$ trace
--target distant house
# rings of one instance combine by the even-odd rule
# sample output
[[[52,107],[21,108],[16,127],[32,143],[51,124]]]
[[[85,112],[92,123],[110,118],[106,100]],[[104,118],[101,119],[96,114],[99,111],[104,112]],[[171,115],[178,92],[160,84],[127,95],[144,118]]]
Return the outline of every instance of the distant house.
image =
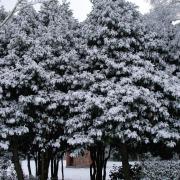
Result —
[[[70,156],[70,153],[67,153],[66,156],[66,167],[81,167],[81,168],[85,167],[89,167],[92,162],[90,155],[90,152],[87,151],[83,156],[73,157]]]

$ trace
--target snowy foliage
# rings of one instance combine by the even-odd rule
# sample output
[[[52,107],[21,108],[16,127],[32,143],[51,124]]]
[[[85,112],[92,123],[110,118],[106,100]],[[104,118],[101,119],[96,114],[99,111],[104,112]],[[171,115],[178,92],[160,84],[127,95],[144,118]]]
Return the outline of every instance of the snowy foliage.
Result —
[[[160,56],[157,59],[161,60],[161,64],[162,66],[167,68],[169,72],[170,72],[179,77],[180,69],[180,56],[179,51],[180,45],[179,43],[180,39],[179,28],[179,24],[175,25],[173,25],[173,20],[177,19],[177,15],[180,9],[180,4],[175,2],[173,4],[171,1],[167,1],[165,0],[164,2],[162,1],[151,10],[151,12],[144,17],[144,22],[148,31],[152,31],[154,35],[151,35],[151,39],[152,37],[154,42],[154,47],[156,47],[156,53],[154,53],[154,57]]]
[[[93,9],[82,27],[82,42],[79,47],[81,62],[80,70],[87,80],[83,84],[84,93],[80,94],[80,100],[85,102],[79,104],[74,110],[80,113],[69,120],[70,127],[68,131],[73,132],[73,127],[75,131],[74,137],[68,141],[71,143],[90,143],[93,141],[102,141],[108,137],[117,138],[122,142],[152,142],[157,143],[162,141],[169,146],[174,147],[179,139],[179,107],[178,103],[180,96],[180,83],[179,78],[174,76],[165,69],[152,58],[149,55],[155,49],[156,43],[152,37],[153,34],[147,32],[140,15],[132,4],[121,0],[106,0],[102,1],[93,1],[94,5]]]
[[[28,61],[25,57],[27,52],[31,46],[33,40],[34,28],[36,24],[36,14],[35,10],[31,7],[27,7],[27,9],[23,9],[18,15],[14,17],[10,23],[2,30],[1,35],[7,40],[2,43],[6,43],[2,46],[7,48],[1,55],[0,62],[0,78],[1,100],[0,104],[1,134],[2,138],[9,141],[10,137],[23,135],[29,131],[27,124],[29,120],[28,116],[23,111],[22,106],[19,101],[19,97],[23,95],[27,95],[28,91],[27,86],[27,80],[29,75],[26,74],[32,63]]]
[[[35,82],[34,87],[34,94],[28,97],[23,98],[22,101],[28,114],[36,119],[35,126],[35,131],[37,135],[34,143],[37,143],[40,148],[44,148],[50,146],[57,148],[61,147],[61,142],[65,141],[66,137],[64,128],[65,122],[68,117],[69,107],[68,108],[69,103],[68,102],[69,96],[68,92],[71,88],[72,81],[74,71],[73,64],[77,61],[77,57],[75,49],[75,31],[77,27],[77,22],[72,18],[72,13],[69,9],[69,4],[65,3],[61,5],[58,4],[58,1],[48,1],[43,4],[39,13],[39,17],[38,36],[34,42],[32,47],[29,52],[29,57],[41,67],[39,71],[40,79]],[[32,113],[32,107],[34,110]]]
[[[119,167],[118,167],[114,165],[113,165],[112,169],[110,171],[110,175],[109,175],[111,180],[117,180],[124,179],[123,171],[121,166]],[[140,164],[138,163],[134,163],[136,164],[130,165],[130,167],[131,171],[130,169],[131,177],[134,179],[140,179],[142,171],[142,168]]]
[[[13,150],[13,146],[17,145],[16,150],[25,154],[44,152],[54,156],[58,153],[73,149],[76,154],[87,148],[94,148],[98,145],[106,150],[107,145],[111,150],[111,145],[119,147],[121,143],[131,145],[154,143],[160,143],[172,148],[176,146],[180,138],[180,86],[179,59],[180,55],[178,50],[180,46],[179,25],[172,26],[167,15],[167,21],[161,22],[158,14],[152,12],[144,19],[134,5],[124,0],[94,0],[92,11],[84,22],[80,24],[73,18],[72,13],[67,2],[59,4],[58,0],[48,0],[43,2],[39,12],[35,11],[32,6],[23,7],[0,31],[0,147],[6,149]],[[1,7],[0,12],[0,22],[5,18],[6,13]]]
[[[179,173],[180,163],[179,161],[162,161],[155,159],[157,160],[149,160],[142,163],[143,164],[137,163],[131,165],[131,177],[133,177],[133,179],[140,179],[144,180],[159,179],[163,179],[168,180],[175,179],[173,180],[179,179],[180,175]],[[122,167],[113,166],[113,167],[110,171],[110,176],[111,180],[117,180],[124,179],[123,174]]]
[[[153,161],[145,161],[142,166],[143,170],[142,174],[144,178],[143,178],[144,180],[159,179],[164,179],[168,180],[173,179],[179,179],[180,177],[179,168],[180,170],[180,162],[178,161],[155,161],[151,160]]]
[[[16,179],[16,175],[14,169],[14,167],[10,159],[10,155],[7,153],[1,152],[0,157],[0,179],[3,180],[11,180]]]

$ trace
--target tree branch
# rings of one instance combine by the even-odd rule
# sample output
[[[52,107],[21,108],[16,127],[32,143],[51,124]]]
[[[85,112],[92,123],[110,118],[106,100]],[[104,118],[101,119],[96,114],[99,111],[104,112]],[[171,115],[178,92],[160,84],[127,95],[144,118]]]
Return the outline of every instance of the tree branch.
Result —
[[[23,0],[18,0],[14,7],[10,13],[4,20],[0,25],[0,28],[2,28],[9,20],[14,14],[15,13],[17,8],[19,5]]]
[[[24,0],[18,0],[14,7],[10,13],[4,20],[0,25],[0,29],[11,19],[14,14],[15,13],[19,10],[18,8],[23,1]],[[32,1],[28,3],[19,9],[22,9],[27,7],[31,5],[34,5],[38,3],[42,3],[46,1],[47,0],[35,0],[33,1]]]

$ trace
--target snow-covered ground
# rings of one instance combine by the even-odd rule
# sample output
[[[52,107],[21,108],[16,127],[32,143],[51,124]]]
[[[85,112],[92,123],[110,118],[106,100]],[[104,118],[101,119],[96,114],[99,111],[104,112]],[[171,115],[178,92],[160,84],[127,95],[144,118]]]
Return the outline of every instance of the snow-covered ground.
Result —
[[[66,168],[66,161],[64,161],[64,165],[65,169],[64,167],[65,180],[90,180],[90,179],[89,176],[90,178],[89,168]],[[115,162],[109,161],[107,164],[107,180],[109,180],[109,172],[113,165],[119,165],[117,166],[121,165],[121,162]],[[23,169],[25,175],[28,175],[27,163],[26,161],[22,161],[22,165]],[[32,173],[35,174],[35,165],[33,161],[31,161]],[[61,178],[61,165],[59,168],[59,178]]]

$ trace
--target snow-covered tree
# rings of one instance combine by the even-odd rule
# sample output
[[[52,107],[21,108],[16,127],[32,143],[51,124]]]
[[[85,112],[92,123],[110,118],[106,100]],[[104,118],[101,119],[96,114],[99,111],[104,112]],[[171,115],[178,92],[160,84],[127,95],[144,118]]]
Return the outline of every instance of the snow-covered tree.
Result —
[[[150,4],[151,2],[152,7],[158,11],[159,15],[161,14],[161,15],[165,14],[164,18],[162,15],[162,20],[163,19],[168,16],[168,20],[172,21],[171,22],[175,21],[179,21],[180,20],[180,16],[179,12],[180,8],[180,1],[178,0],[149,0]],[[164,20],[167,21],[167,19]]]
[[[107,144],[114,142],[119,148],[122,154],[123,167],[126,178],[130,180],[127,150],[127,146],[132,145],[136,145],[139,143],[147,143],[151,142],[155,143],[162,142],[168,146],[174,147],[179,139],[179,104],[178,106],[180,88],[179,83],[179,79],[164,69],[156,62],[154,57],[150,58],[148,53],[152,53],[153,47],[156,52],[156,38],[153,38],[153,34],[147,33],[140,14],[131,3],[121,0],[93,0],[93,9],[82,27],[82,43],[79,48],[82,63],[80,69],[86,81],[82,81],[83,90],[81,94],[76,94],[78,98],[83,101],[73,110],[78,114],[68,121],[69,127],[69,131],[73,133],[73,137],[69,139],[69,143],[82,145],[92,147],[91,156],[95,163],[92,165],[95,171],[91,173],[91,179],[105,179],[105,172],[103,178],[102,171],[106,164],[103,153]]]
[[[47,179],[50,160],[54,158],[54,162],[56,162],[55,170],[52,175],[57,179],[57,173],[59,160],[56,158],[61,158],[66,149],[66,138],[64,126],[69,113],[69,95],[69,91],[77,88],[72,83],[74,79],[74,74],[78,58],[75,49],[75,43],[78,33],[77,29],[78,25],[76,20],[72,17],[72,13],[69,9],[69,4],[65,2],[63,4],[59,5],[58,1],[53,0],[49,0],[44,2],[37,16],[36,12],[29,6],[25,9],[23,8],[17,16],[7,28],[9,37],[9,42],[7,50],[9,52],[1,58],[1,81],[2,93],[1,115],[5,121],[2,121],[2,127],[5,127],[1,135],[3,135],[5,140],[7,140],[6,136],[10,131],[12,137],[18,137],[14,139],[20,141],[19,136],[23,137],[25,136],[31,146],[28,151],[28,153],[36,153],[39,155],[40,161],[38,165],[37,175],[40,175],[40,179]],[[8,125],[4,122],[8,121],[12,121]],[[5,114],[5,107],[9,111]],[[28,132],[28,137],[23,134]],[[7,32],[4,33],[7,37]],[[18,130],[18,136],[16,134]],[[21,178],[23,178],[21,172]],[[13,118],[7,117],[12,116]]]
[[[41,166],[40,179],[47,179],[50,160],[54,159],[56,162],[57,170],[59,161],[57,158],[58,152],[63,155],[66,149],[66,133],[64,128],[66,120],[68,117],[69,108],[68,104],[69,92],[72,88],[73,77],[75,65],[78,59],[75,51],[76,29],[78,26],[76,20],[72,17],[72,13],[69,9],[69,4],[65,2],[61,4],[54,0],[50,0],[43,3],[38,14],[39,20],[38,29],[36,33],[36,39],[33,43],[33,45],[29,51],[27,57],[32,62],[37,63],[40,68],[38,71],[33,72],[33,78],[31,77],[28,83],[33,87],[32,93],[27,96],[20,97],[20,101],[23,105],[24,111],[27,115],[34,119],[33,124],[33,131],[36,135],[33,143],[37,148],[41,157]],[[51,175],[57,178],[57,171]]]
[[[28,124],[33,120],[29,119],[26,114],[24,114],[22,107],[19,101],[20,96],[25,96],[31,91],[30,84],[28,84],[29,73],[30,73],[34,62],[30,62],[26,57],[26,53],[30,48],[34,39],[34,32],[37,25],[37,15],[35,10],[31,7],[26,7],[28,8],[22,10],[1,30],[1,34],[6,42],[6,46],[2,45],[6,50],[1,53],[0,64],[0,120],[0,136],[9,147],[9,151],[12,152],[12,159],[17,175],[18,179],[23,180],[23,175],[19,160],[19,154],[20,150],[26,143],[25,139],[22,137],[29,132]]]
[[[151,10],[149,14],[145,15],[144,20],[146,24],[147,31],[154,32],[151,38],[155,38],[156,40],[156,46],[159,48],[156,48],[156,52],[162,60],[162,66],[166,66],[166,64],[163,65],[164,62],[168,64],[168,69],[175,75],[179,76],[180,68],[180,63],[179,61],[180,55],[178,50],[180,47],[179,43],[180,39],[178,24],[177,25],[173,25],[173,20],[174,22],[177,17],[180,9],[180,3],[173,3],[170,1],[161,1],[157,4],[155,4],[155,7]],[[172,7],[173,4],[173,9]]]

